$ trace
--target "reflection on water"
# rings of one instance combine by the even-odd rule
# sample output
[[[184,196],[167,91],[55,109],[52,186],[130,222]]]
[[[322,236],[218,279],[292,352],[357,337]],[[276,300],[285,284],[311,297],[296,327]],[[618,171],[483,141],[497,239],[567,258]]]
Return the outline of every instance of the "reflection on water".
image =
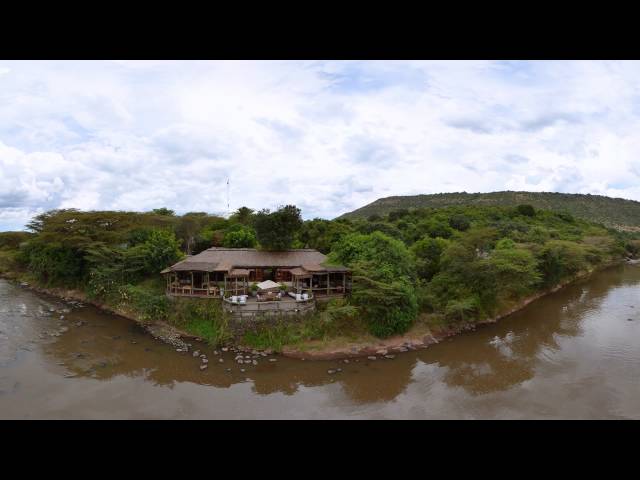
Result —
[[[0,418],[640,418],[640,348],[640,268],[626,265],[607,270],[537,302],[498,323],[453,338],[425,350],[398,355],[394,360],[325,361],[315,362],[279,358],[273,363],[261,358],[257,366],[236,365],[232,353],[215,356],[213,350],[203,345],[193,345],[208,355],[210,368],[200,372],[198,359],[157,342],[129,320],[105,314],[91,307],[74,307],[0,281]],[[343,371],[331,376],[326,370],[339,367]]]

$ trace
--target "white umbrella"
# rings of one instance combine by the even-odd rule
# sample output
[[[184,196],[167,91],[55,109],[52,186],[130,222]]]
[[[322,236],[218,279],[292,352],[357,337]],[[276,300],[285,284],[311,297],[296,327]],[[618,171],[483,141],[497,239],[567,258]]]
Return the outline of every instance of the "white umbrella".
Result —
[[[275,282],[271,280],[267,280],[257,284],[258,289],[263,290],[267,290],[277,288],[281,287],[280,286],[280,284]]]

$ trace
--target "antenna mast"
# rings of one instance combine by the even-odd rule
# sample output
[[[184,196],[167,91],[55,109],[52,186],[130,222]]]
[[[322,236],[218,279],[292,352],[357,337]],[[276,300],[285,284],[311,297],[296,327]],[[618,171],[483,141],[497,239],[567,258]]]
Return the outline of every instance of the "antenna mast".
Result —
[[[228,177],[227,182],[227,216],[230,217],[230,204],[229,200],[230,182]]]

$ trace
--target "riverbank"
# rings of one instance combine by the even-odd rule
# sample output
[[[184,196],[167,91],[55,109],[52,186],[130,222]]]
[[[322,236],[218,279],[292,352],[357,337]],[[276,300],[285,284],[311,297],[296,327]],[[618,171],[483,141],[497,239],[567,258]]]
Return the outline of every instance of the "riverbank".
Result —
[[[427,323],[424,316],[405,334],[382,339],[365,334],[357,340],[342,338],[326,340],[309,340],[294,346],[284,346],[280,353],[286,357],[303,360],[335,360],[362,357],[367,357],[371,360],[382,358],[392,359],[397,354],[419,349],[423,349],[456,335],[475,330],[478,326],[494,323],[524,308],[536,300],[558,291],[574,282],[588,278],[595,273],[625,262],[621,260],[598,267],[590,271],[583,272],[551,288],[524,298],[509,308],[493,317],[475,322],[464,323],[453,326],[440,326],[435,328]],[[163,321],[144,321],[132,311],[116,308],[88,298],[86,294],[79,290],[54,287],[49,288],[25,282],[16,274],[8,275],[0,273],[0,277],[17,283],[24,288],[59,298],[64,301],[78,302],[91,305],[105,312],[125,318],[138,324],[156,339],[175,347],[179,351],[188,351],[191,347],[190,341],[201,341],[202,339],[188,332],[183,331]],[[260,350],[240,344],[224,346],[239,350]],[[638,263],[640,260],[625,260],[629,263]]]
[[[190,345],[184,340],[200,340],[199,338],[186,332],[180,330],[162,321],[149,322],[141,319],[134,313],[130,311],[116,308],[94,300],[89,298],[83,291],[75,289],[68,289],[57,287],[45,287],[27,282],[17,274],[6,274],[0,273],[0,278],[15,282],[23,288],[27,288],[33,291],[55,297],[66,302],[76,302],[91,305],[107,313],[125,318],[138,324],[152,336],[156,339],[182,350],[188,351]]]
[[[492,324],[521,310],[533,302],[541,298],[554,293],[578,281],[587,279],[595,273],[624,263],[635,264],[640,263],[640,259],[634,260],[627,259],[609,263],[589,271],[581,272],[570,279],[566,280],[551,288],[526,297],[493,317],[475,322],[434,329],[419,321],[405,334],[382,339],[372,338],[365,342],[347,342],[338,340],[333,343],[329,342],[321,343],[313,340],[297,347],[284,347],[282,354],[288,357],[307,360],[331,360],[364,357],[368,357],[372,360],[378,357],[391,358],[396,354],[414,350],[427,348],[450,337],[474,330],[479,326]]]

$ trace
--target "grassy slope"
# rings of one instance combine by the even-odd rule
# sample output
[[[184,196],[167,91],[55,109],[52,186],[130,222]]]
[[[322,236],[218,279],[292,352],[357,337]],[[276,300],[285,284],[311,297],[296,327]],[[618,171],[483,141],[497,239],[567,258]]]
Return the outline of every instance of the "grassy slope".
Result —
[[[520,192],[507,191],[503,192],[479,193],[447,193],[427,195],[398,196],[382,198],[351,212],[344,214],[339,218],[366,218],[372,214],[385,215],[394,210],[405,208],[438,208],[456,205],[499,206],[512,206],[520,204],[530,204],[537,208],[558,211],[566,211],[579,218],[616,227],[640,227],[640,202],[629,200],[593,195],[555,193],[545,192]]]

